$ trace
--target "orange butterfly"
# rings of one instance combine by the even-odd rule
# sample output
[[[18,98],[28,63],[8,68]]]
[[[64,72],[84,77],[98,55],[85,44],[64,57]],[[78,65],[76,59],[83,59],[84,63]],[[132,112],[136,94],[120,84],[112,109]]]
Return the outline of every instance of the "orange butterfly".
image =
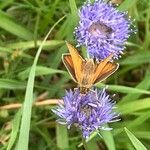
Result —
[[[69,50],[70,54],[63,54],[62,57],[63,62],[67,69],[73,79],[78,85],[81,93],[83,94],[87,92],[95,83],[102,81],[108,77],[112,74],[118,69],[119,65],[116,63],[114,63],[110,62],[113,56],[112,54],[101,62],[94,62],[94,60],[92,59],[86,59],[86,60],[81,57],[76,49],[70,44],[66,42],[67,46]]]

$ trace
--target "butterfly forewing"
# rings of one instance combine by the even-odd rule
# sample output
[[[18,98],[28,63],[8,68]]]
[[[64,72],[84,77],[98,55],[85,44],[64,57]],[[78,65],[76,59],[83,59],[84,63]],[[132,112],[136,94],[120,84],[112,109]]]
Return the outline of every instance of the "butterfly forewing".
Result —
[[[75,82],[77,82],[77,81],[75,73],[74,67],[71,56],[70,54],[63,54],[62,57],[63,62],[68,71]]]
[[[74,68],[76,78],[78,82],[81,82],[82,74],[82,72],[83,64],[85,60],[81,57],[76,49],[70,44],[66,42],[68,48],[71,56]]]

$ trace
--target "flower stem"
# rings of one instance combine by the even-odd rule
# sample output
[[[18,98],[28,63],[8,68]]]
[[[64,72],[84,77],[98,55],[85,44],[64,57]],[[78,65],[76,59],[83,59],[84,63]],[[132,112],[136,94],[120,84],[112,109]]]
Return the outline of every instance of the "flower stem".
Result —
[[[82,135],[82,142],[85,149],[86,150],[88,150],[88,147],[85,139]]]

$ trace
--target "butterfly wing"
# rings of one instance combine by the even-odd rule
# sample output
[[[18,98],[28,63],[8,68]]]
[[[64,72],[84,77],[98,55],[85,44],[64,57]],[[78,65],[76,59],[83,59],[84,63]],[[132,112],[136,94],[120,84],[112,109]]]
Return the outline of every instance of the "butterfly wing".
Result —
[[[112,74],[118,69],[119,65],[120,64],[110,62],[111,58],[112,60],[113,55],[112,54],[105,59],[97,64],[97,66],[95,70],[95,73],[93,79],[93,83],[96,83],[104,80]]]
[[[76,76],[75,73],[74,67],[71,56],[70,54],[64,54],[63,53],[62,58],[64,64],[71,76],[74,81],[77,82]]]
[[[106,79],[107,78],[117,70],[119,66],[119,64],[115,63],[108,62],[103,69],[99,74],[95,81],[93,82],[96,83],[97,83]]]
[[[70,44],[66,42],[68,48],[71,56],[72,62],[74,67],[74,71],[76,79],[78,82],[79,83],[83,82],[82,81],[82,73],[83,65],[85,61],[79,54],[77,50]]]

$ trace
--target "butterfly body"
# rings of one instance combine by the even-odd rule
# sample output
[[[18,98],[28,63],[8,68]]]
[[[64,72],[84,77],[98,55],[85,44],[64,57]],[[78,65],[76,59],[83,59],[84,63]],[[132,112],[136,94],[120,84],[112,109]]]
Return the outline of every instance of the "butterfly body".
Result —
[[[81,70],[81,76],[79,81],[77,81],[78,85],[80,89],[81,93],[86,93],[93,84],[92,82],[94,73],[95,71],[95,65],[93,61],[93,59],[87,59],[85,63],[83,63]]]
[[[99,62],[92,59],[84,59],[80,56],[78,52],[71,44],[67,43],[67,47],[68,47],[70,53],[68,54],[64,54],[62,57],[63,62],[74,81],[77,83],[81,93],[85,94],[94,84],[105,79],[113,73],[118,69],[118,64],[110,62],[111,58],[112,60],[113,55],[111,55],[102,61]]]

